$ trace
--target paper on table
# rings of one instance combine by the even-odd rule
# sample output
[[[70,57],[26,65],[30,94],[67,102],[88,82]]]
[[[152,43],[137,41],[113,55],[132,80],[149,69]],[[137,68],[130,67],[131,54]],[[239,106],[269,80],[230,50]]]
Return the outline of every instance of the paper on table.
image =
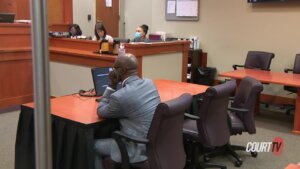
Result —
[[[112,0],[106,0],[106,7],[112,7]]]
[[[175,13],[176,5],[176,1],[168,1],[167,4],[167,12],[168,14]]]
[[[176,16],[185,16],[196,17],[198,14],[198,0],[177,0],[176,12]]]

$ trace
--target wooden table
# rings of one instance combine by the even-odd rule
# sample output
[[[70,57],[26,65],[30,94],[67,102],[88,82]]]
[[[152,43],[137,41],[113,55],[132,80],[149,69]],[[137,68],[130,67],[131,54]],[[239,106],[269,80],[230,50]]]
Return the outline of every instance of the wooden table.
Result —
[[[285,169],[300,169],[300,165],[293,164],[289,164]]]
[[[98,105],[94,97],[82,97],[77,94],[65,96],[51,99],[51,103],[53,148],[53,167],[57,169],[94,169],[94,159],[93,144],[95,136],[98,134],[97,138],[103,138],[110,137],[110,133],[117,128],[116,120],[105,120],[98,117],[96,112]],[[34,121],[34,103],[29,103],[21,106],[21,111],[19,119],[16,142],[15,153],[15,169],[34,169]],[[184,93],[188,93],[195,95],[205,92],[208,87],[206,86],[168,80],[155,80],[154,82],[158,90],[162,102],[168,101],[177,97]]]
[[[267,83],[271,83],[285,85],[292,86],[298,88],[296,100],[296,105],[294,119],[294,125],[293,132],[299,134],[300,134],[300,89],[299,91],[300,85],[300,74],[292,74],[277,72],[259,70],[251,69],[240,69],[238,70],[226,72],[222,72],[218,75],[220,76],[233,78],[239,80],[240,80],[245,77],[248,76],[252,77],[262,82]]]

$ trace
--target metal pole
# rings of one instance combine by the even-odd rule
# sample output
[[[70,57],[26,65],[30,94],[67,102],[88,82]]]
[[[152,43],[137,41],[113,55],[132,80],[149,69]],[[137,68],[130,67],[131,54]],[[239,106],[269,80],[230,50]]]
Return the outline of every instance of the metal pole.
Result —
[[[35,108],[34,112],[35,148],[35,161],[36,169],[52,169],[52,145],[51,130],[50,107],[50,96],[49,73],[49,68],[48,45],[48,33],[47,10],[47,0],[31,0],[31,11],[32,27],[31,31],[32,35],[32,44],[33,58],[34,72],[33,70],[34,78],[34,94]]]

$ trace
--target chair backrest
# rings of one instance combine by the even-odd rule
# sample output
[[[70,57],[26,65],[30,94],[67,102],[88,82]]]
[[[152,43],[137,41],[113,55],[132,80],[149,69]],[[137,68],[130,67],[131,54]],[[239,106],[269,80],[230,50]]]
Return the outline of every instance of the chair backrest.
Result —
[[[184,168],[185,164],[185,152],[183,146],[183,137],[182,130],[183,126],[184,114],[185,110],[191,105],[192,100],[192,96],[189,94],[184,94],[179,97],[173,100],[164,103],[160,103],[155,111],[151,125],[149,129],[148,136],[149,142],[147,145],[147,151],[148,161],[151,169],[180,169]]]
[[[274,53],[265,52],[259,51],[249,51],[246,58],[245,65],[244,63],[245,68],[253,69],[270,70],[270,66],[271,62],[274,57]]]
[[[300,54],[296,54],[294,64],[293,73],[298,74],[300,74]]]
[[[204,146],[209,147],[221,146],[227,144],[229,141],[230,134],[229,130],[227,114],[227,110],[229,101],[229,97],[234,91],[236,87],[236,81],[232,80],[219,85],[214,86],[207,89],[203,96],[203,101],[200,106],[199,113],[198,113],[200,118],[197,122],[197,124],[199,135],[201,141]]]
[[[246,130],[248,131],[248,133],[252,134],[256,133],[256,131],[254,119],[254,112],[256,104],[257,99],[262,91],[263,87],[262,83],[251,77],[247,77],[243,78],[236,91],[235,97],[232,103],[232,107],[239,108],[241,108],[251,110],[247,113],[237,113],[237,116],[240,118],[244,125]]]

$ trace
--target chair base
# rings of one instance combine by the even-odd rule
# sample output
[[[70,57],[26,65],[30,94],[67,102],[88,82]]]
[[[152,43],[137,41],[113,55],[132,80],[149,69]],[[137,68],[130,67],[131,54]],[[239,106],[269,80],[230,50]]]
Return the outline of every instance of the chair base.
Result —
[[[223,165],[210,163],[201,163],[203,164],[197,163],[199,164],[188,166],[187,166],[183,169],[201,169],[214,168],[227,169],[227,167]]]
[[[275,106],[279,106],[281,110],[282,109],[286,109],[285,114],[287,115],[291,115],[292,113],[291,112],[295,110],[295,105],[283,104],[281,105],[275,104]],[[265,105],[265,108],[269,108],[269,103],[260,103],[263,104]]]
[[[233,162],[236,167],[240,167],[243,163],[243,161],[240,157],[235,151],[237,150],[246,151],[246,147],[242,146],[239,146],[227,144],[227,145],[215,149],[211,152],[207,153],[204,154],[203,159],[203,160],[207,162],[211,159],[209,158],[215,157],[221,155],[227,155],[227,154],[233,157],[234,158],[234,162]],[[251,152],[251,156],[253,157],[257,157],[257,152]]]
[[[199,151],[201,147],[200,147],[199,143],[188,140],[185,140],[185,148],[187,153],[187,159],[185,169],[198,169],[215,168],[226,169],[228,168],[224,165],[220,164],[216,164],[204,162],[200,162],[198,156],[199,158]]]

